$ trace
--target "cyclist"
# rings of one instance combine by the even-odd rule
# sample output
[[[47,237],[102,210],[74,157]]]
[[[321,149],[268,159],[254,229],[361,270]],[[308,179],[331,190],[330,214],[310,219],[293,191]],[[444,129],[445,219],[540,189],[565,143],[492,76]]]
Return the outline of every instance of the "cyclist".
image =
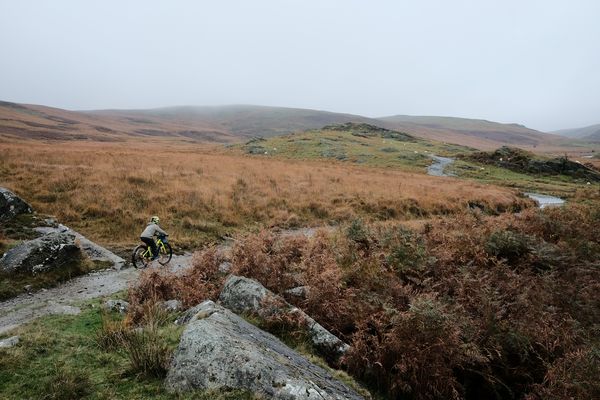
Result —
[[[141,241],[150,246],[153,256],[152,260],[156,260],[158,258],[159,252],[156,244],[154,240],[154,236],[158,233],[168,237],[168,234],[164,230],[160,228],[159,223],[159,216],[152,216],[148,224],[140,236]]]

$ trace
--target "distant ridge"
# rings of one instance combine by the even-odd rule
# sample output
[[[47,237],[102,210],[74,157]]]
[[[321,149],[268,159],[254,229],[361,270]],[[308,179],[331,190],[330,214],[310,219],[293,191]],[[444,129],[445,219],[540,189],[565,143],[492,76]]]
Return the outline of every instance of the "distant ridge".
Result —
[[[480,119],[472,119],[453,117],[397,115],[379,118],[389,128],[399,130],[418,136],[434,140],[443,141],[485,149],[497,148],[502,145],[510,145],[528,148],[533,148],[552,141],[561,140],[557,136],[545,133],[514,123],[501,123]]]
[[[552,133],[563,136],[584,140],[591,141],[600,141],[600,124],[596,124],[594,125],[588,126],[581,128],[564,129],[552,132]]]
[[[328,125],[348,123],[363,123],[408,133],[414,136],[486,150],[508,145],[530,149],[549,144],[554,145],[561,141],[561,137],[544,133],[516,124],[505,124],[484,120],[448,117],[398,115],[379,118],[369,118],[364,116],[308,109],[247,105],[205,106],[185,106],[135,110],[104,110],[72,111],[38,105],[32,105],[7,102],[0,102],[0,140],[28,139],[49,141],[55,140],[122,141],[134,138],[150,140],[174,140],[188,142],[230,143],[254,137],[268,137],[319,128]]]

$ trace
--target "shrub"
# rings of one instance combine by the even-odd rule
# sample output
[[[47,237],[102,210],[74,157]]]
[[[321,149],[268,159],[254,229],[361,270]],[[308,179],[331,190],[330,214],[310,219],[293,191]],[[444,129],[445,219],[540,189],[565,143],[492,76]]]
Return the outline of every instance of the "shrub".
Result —
[[[597,346],[574,351],[555,361],[550,367],[544,379],[543,383],[535,385],[531,394],[526,397],[527,400],[552,400],[575,399],[595,399],[600,398],[600,381],[598,378],[600,375],[600,350]]]
[[[433,398],[455,399],[462,398],[464,394],[463,388],[457,377],[456,372],[462,369],[473,368],[486,363],[488,359],[481,354],[477,347],[465,341],[465,335],[462,328],[463,323],[440,302],[430,295],[422,295],[413,300],[408,310],[403,312],[392,311],[379,313],[361,324],[354,335],[350,350],[344,358],[351,372],[390,394],[394,398],[435,399]]]
[[[507,259],[510,263],[526,255],[530,252],[529,239],[524,235],[508,230],[503,230],[501,231],[497,231],[491,234],[487,240],[485,248],[488,253],[500,259]]]
[[[418,274],[423,271],[427,257],[427,253],[425,248],[423,239],[411,231],[403,227],[399,227],[386,230],[387,231],[381,233],[381,244],[385,249],[386,254],[385,261],[391,268],[402,276],[413,274]]]
[[[354,219],[356,220],[352,221],[346,232],[346,237],[353,242],[363,247],[368,247],[369,243],[369,233],[363,221],[359,219]]]
[[[207,299],[216,300],[222,286],[224,276],[219,272],[218,267],[223,260],[222,256],[218,254],[215,248],[210,248],[195,255],[192,261],[192,268],[179,275],[167,272],[154,270],[143,271],[137,283],[131,287],[128,293],[128,298],[130,305],[130,311],[128,315],[132,322],[137,323],[148,317],[150,311],[161,301],[175,299],[181,300],[185,307],[192,307]]]

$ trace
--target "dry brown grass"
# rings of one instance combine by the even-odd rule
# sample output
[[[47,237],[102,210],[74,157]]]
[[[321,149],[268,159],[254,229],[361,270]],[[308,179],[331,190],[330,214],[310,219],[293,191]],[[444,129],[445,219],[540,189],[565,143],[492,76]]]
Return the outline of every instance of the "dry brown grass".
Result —
[[[10,188],[30,202],[40,212],[56,216],[61,221],[106,244],[129,244],[135,241],[149,216],[158,214],[177,245],[191,246],[214,239],[225,233],[258,225],[290,227],[309,224],[336,223],[353,219],[358,216],[370,220],[404,220],[456,213],[466,210],[469,202],[482,204],[490,210],[517,209],[530,202],[519,197],[511,190],[452,179],[437,178],[397,171],[319,162],[270,160],[227,154],[214,147],[165,143],[71,143],[23,143],[0,144],[0,185]]]

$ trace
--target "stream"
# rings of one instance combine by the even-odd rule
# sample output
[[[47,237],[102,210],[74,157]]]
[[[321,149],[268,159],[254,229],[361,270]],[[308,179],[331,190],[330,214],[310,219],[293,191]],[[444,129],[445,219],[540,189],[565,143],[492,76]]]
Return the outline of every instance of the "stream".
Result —
[[[434,155],[429,155],[435,162],[429,166],[427,170],[428,175],[435,176],[456,176],[453,174],[448,174],[444,172],[445,168],[449,165],[454,162],[454,159],[452,158],[443,157]]]
[[[427,175],[444,177],[445,176],[456,176],[453,174],[444,172],[445,168],[454,162],[453,158],[444,157],[433,155],[429,155],[434,161],[427,169]],[[538,203],[539,208],[562,206],[566,201],[558,197],[536,193],[526,192],[524,194]]]
[[[534,200],[538,202],[539,208],[544,208],[550,206],[560,206],[564,204],[566,200],[553,196],[540,194],[536,193],[526,192],[525,195]]]

